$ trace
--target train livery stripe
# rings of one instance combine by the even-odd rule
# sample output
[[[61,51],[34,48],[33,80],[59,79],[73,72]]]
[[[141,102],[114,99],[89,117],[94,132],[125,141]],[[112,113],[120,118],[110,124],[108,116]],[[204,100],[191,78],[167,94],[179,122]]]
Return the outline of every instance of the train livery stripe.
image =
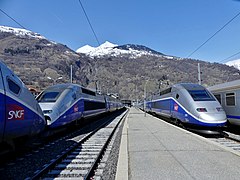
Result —
[[[240,116],[227,115],[227,118],[236,119],[240,119]]]

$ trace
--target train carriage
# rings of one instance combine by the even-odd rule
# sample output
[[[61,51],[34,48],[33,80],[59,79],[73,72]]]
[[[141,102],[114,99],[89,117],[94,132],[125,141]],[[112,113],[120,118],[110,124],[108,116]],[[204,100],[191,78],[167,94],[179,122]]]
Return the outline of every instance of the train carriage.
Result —
[[[208,90],[210,90],[218,100],[224,109],[227,115],[227,118],[230,124],[240,126],[240,80],[236,80],[234,81],[228,82],[216,85],[208,88]]]
[[[179,84],[176,84],[169,88],[165,90],[160,92],[160,95],[153,96],[150,100],[146,102],[146,110],[160,115],[165,116],[180,124],[182,124],[191,128],[201,129],[205,130],[217,129],[224,126],[226,122],[226,115],[221,106],[214,96],[202,86],[197,84],[189,83],[183,83]]]
[[[0,143],[4,142],[12,144],[14,140],[18,139],[18,138],[31,136],[37,134],[42,131],[45,127],[46,123],[42,112],[40,107],[34,97],[23,83],[5,64],[0,61]]]
[[[48,122],[48,126],[53,128],[60,127],[82,118],[86,118],[98,115],[107,111],[106,104],[104,96],[100,95],[95,92],[76,84],[59,84],[50,87],[43,91],[37,98],[38,101],[43,111],[45,118]]]

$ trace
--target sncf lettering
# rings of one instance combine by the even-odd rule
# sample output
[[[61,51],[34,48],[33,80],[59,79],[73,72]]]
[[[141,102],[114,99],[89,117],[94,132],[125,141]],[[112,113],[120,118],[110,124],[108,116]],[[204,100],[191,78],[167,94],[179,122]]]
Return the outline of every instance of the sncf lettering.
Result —
[[[8,104],[7,107],[7,116],[8,120],[24,120],[24,111],[23,107],[16,105],[12,104]]]
[[[11,120],[23,120],[24,118],[24,110],[19,110],[13,111],[14,110],[10,111],[9,111],[8,115],[8,119]]]

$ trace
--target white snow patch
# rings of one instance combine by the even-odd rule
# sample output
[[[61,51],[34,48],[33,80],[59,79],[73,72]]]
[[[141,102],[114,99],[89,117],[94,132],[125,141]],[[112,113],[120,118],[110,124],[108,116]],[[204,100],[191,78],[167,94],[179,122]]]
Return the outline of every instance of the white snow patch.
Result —
[[[6,32],[15,34],[17,36],[27,36],[32,38],[45,39],[46,39],[46,38],[37,33],[35,33],[31,31],[25,29],[17,28],[10,27],[4,26],[0,26],[0,31],[2,32]]]
[[[225,63],[226,65],[235,67],[236,69],[240,70],[240,59],[236,59],[238,60],[227,61],[229,62]]]
[[[86,54],[89,53],[95,49],[94,47],[87,45],[84,46],[76,50],[77,53],[82,53]]]

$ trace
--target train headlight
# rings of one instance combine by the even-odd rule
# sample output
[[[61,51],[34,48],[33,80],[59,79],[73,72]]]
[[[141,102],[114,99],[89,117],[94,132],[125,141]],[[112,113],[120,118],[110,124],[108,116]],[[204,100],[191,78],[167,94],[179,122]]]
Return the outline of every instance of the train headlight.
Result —
[[[52,110],[43,110],[44,115],[45,114],[49,114],[52,113]]]
[[[205,108],[197,108],[196,110],[199,112],[207,112],[207,109]]]

